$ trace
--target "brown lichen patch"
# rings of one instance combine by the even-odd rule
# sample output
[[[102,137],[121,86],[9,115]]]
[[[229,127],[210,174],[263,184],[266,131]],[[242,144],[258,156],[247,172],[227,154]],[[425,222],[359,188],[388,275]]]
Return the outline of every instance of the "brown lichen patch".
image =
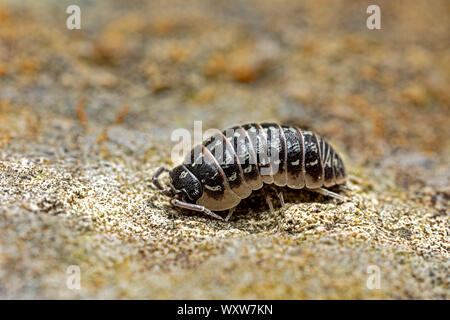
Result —
[[[277,56],[279,53],[279,49],[275,42],[261,41],[249,46],[237,46],[237,48],[230,53],[227,68],[229,75],[233,80],[245,83],[249,83],[254,81],[265,73],[269,72],[271,67],[276,63]]]

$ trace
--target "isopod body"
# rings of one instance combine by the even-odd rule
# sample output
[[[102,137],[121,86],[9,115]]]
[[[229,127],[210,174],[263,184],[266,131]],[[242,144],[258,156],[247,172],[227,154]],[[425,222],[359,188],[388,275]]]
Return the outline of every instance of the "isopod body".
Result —
[[[154,184],[168,196],[172,197],[172,205],[202,212],[221,219],[214,211],[232,210],[244,199],[250,196],[253,191],[260,189],[266,184],[272,184],[279,187],[288,187],[294,189],[307,189],[340,199],[345,198],[325,188],[346,183],[346,173],[342,159],[328,143],[318,135],[308,130],[302,130],[294,126],[286,126],[273,123],[252,123],[230,128],[222,132],[219,131],[201,144],[194,147],[182,164],[170,170],[163,167],[158,170],[153,178]],[[170,179],[169,188],[163,188],[159,182],[158,177],[164,171],[168,171]]]

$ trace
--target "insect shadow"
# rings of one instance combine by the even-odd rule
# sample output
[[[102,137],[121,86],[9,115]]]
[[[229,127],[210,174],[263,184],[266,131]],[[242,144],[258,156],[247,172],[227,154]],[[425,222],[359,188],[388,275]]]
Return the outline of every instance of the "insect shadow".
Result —
[[[178,214],[171,215],[178,218],[182,217],[188,219],[193,216],[202,217],[206,218],[209,221],[215,221],[221,224],[227,224],[239,222],[243,222],[243,219],[253,218],[256,219],[264,219],[263,214],[268,214],[272,216],[276,216],[282,214],[284,209],[291,204],[304,203],[314,203],[318,202],[323,203],[329,202],[334,200],[320,194],[304,189],[293,189],[286,187],[275,187],[272,185],[264,185],[264,187],[253,192],[251,197],[242,200],[236,208],[231,219],[228,221],[212,220],[208,216],[198,212],[194,212],[190,210],[177,208]],[[228,215],[228,210],[223,211],[216,211],[214,212],[224,218]],[[334,187],[329,190],[339,191],[339,187]],[[269,202],[272,202],[272,208],[270,207]],[[168,208],[173,208],[172,206],[168,205]],[[280,193],[282,194],[282,198],[279,197]]]

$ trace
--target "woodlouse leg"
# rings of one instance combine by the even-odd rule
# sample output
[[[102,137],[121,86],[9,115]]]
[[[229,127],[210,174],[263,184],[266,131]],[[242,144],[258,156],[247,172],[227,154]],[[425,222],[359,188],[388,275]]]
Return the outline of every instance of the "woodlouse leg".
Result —
[[[204,213],[210,216],[220,220],[224,220],[222,217],[214,213],[208,209],[203,206],[198,205],[185,202],[176,199],[172,199],[171,202],[173,205],[178,207]]]
[[[285,206],[284,197],[282,192],[279,192],[278,195],[281,203],[281,207],[284,208]]]
[[[233,214],[235,210],[236,207],[229,209],[229,211],[227,217],[226,216],[225,221],[229,221],[229,220]]]
[[[346,198],[338,194],[324,188],[319,188],[315,189],[307,189],[314,192],[316,192],[325,196],[328,196],[344,202],[347,200]]]
[[[273,215],[274,212],[274,209],[270,195],[267,192],[266,195],[266,201],[269,207],[270,211]]]
[[[272,186],[270,186],[270,188],[278,197],[280,201],[282,209],[285,205],[284,198],[282,191],[279,191],[278,193],[278,189]],[[265,194],[267,199],[268,196],[271,199],[270,195],[266,192]]]
[[[344,185],[339,185],[339,189],[345,191],[352,191],[348,186]]]

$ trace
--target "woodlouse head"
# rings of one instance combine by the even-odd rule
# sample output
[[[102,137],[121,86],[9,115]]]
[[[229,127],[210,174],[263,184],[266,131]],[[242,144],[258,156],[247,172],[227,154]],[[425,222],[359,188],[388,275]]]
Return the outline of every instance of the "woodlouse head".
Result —
[[[201,183],[184,165],[181,165],[176,167],[169,173],[170,177],[170,184],[178,193],[182,193],[182,198],[187,202],[193,203],[201,197],[203,192],[203,187]]]
[[[180,196],[185,202],[195,203],[196,200],[200,198],[203,192],[203,188],[201,183],[185,166],[181,165],[171,170],[164,167],[159,168],[153,177],[152,181],[155,186],[165,195],[174,198],[172,197]],[[164,172],[168,172],[169,174],[170,181],[167,187],[163,187],[159,180],[160,175]]]

